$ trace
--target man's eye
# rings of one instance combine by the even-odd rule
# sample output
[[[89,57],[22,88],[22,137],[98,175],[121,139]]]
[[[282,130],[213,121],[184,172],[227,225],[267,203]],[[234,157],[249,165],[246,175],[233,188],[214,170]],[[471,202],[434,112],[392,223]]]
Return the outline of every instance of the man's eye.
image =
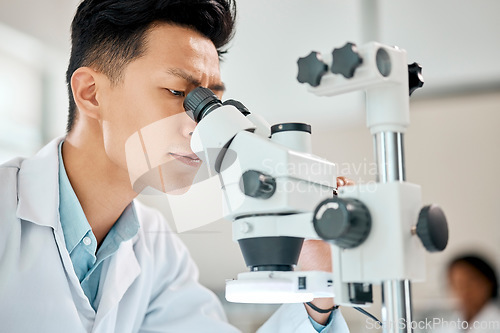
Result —
[[[169,92],[175,96],[181,97],[185,97],[185,92],[166,88]]]

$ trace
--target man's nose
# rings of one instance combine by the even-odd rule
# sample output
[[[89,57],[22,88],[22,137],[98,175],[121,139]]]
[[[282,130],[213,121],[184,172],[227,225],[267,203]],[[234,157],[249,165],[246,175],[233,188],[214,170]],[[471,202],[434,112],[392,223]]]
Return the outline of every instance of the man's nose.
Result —
[[[186,113],[183,115],[183,119],[182,130],[181,128],[182,133],[181,134],[185,137],[189,139],[191,139],[191,137],[197,124],[194,120],[192,120]]]

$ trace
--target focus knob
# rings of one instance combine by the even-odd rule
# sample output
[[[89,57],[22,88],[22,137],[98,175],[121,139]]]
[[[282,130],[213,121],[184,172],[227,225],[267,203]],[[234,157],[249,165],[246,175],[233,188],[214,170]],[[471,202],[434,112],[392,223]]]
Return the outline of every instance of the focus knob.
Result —
[[[260,172],[255,170],[247,170],[242,176],[239,183],[241,191],[247,196],[260,199],[268,199],[275,193],[276,189],[276,181],[273,177]]]
[[[368,236],[371,229],[371,217],[368,209],[361,201],[354,199],[343,199],[335,197],[323,201],[317,207],[314,213],[313,222],[316,232],[321,238],[334,244],[341,248],[353,248],[358,246],[364,242]]]
[[[321,57],[321,54],[313,51],[307,57],[299,58],[297,62],[298,66],[298,73],[297,80],[301,83],[309,83],[313,87],[319,86],[321,79],[324,74],[328,72],[328,65],[324,63]]]
[[[417,234],[427,251],[432,252],[439,252],[444,250],[447,246],[449,235],[447,221],[443,211],[438,205],[430,205],[421,209],[416,229]]]
[[[363,60],[360,56],[356,49],[356,45],[352,43],[347,43],[341,48],[335,48],[332,52],[333,60],[331,68],[331,72],[335,74],[340,74],[347,78],[352,78],[354,75],[356,69],[362,64]]]
[[[408,69],[409,87],[409,95],[411,96],[412,93],[417,89],[422,87],[424,83],[424,79],[422,75],[422,68],[418,63],[414,62],[414,63],[408,65]]]

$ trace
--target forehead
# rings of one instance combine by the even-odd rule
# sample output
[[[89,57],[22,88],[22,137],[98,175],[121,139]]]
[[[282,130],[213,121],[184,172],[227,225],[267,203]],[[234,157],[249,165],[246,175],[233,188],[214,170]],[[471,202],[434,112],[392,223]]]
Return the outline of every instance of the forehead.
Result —
[[[192,75],[197,77],[201,81],[219,81],[220,77],[218,53],[214,45],[209,39],[192,29],[165,23],[161,23],[153,26],[147,33],[145,43],[145,51],[142,59],[147,62],[153,67],[164,70],[170,68],[180,68],[187,71]]]
[[[473,277],[476,278],[483,278],[483,275],[475,268],[469,264],[467,263],[462,262],[458,262],[451,267],[450,272],[451,276],[457,278],[464,278],[469,279]]]

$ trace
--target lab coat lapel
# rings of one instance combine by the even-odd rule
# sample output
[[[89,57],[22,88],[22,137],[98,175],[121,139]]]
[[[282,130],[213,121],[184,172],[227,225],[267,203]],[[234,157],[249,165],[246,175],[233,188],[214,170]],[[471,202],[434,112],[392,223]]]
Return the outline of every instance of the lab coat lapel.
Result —
[[[79,280],[74,270],[73,265],[65,244],[62,228],[58,228],[60,230],[54,231],[55,238],[66,273],[67,278],[69,282],[72,296],[77,307],[79,316],[87,330],[91,327],[95,319],[96,314],[82,288],[81,287]]]
[[[141,270],[140,266],[133,248],[133,244],[135,237],[122,243],[117,252],[112,257],[107,268],[106,278],[105,276],[104,284],[99,287],[99,292],[101,292],[99,305],[97,310],[96,325],[112,310],[116,307],[123,297],[125,293],[140,274]],[[105,266],[102,270],[106,270]]]

